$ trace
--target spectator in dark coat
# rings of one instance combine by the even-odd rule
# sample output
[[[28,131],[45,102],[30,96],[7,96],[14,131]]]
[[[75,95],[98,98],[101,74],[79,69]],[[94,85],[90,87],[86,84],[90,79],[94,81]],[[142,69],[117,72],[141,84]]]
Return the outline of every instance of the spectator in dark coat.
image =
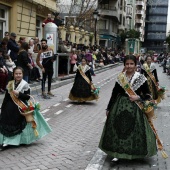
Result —
[[[2,53],[3,55],[3,50],[4,49],[0,48],[0,92],[3,93],[5,92],[6,84],[7,84],[8,74],[7,68],[6,68],[4,59]]]
[[[10,56],[13,62],[14,61],[16,64],[17,60],[17,56],[19,51],[19,47],[16,41],[15,42],[16,36],[16,34],[15,33],[11,33],[10,36],[10,38],[7,45],[7,50],[10,50]]]
[[[30,69],[32,69],[32,67],[30,63],[30,60],[28,56],[28,45],[29,47],[28,43],[24,42],[25,43],[22,43],[20,48],[19,53],[17,60],[17,66],[19,66],[23,68],[24,72],[23,79],[28,82],[29,70]]]

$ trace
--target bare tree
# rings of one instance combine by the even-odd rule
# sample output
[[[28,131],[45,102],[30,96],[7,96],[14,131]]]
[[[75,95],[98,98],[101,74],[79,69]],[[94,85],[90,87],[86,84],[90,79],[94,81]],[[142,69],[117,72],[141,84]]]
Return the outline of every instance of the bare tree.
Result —
[[[60,0],[57,4],[59,9],[58,9],[60,13],[65,15],[66,16],[65,19],[65,26],[68,27],[71,25],[76,26],[74,27],[78,26],[83,28],[87,30],[86,28],[93,28],[93,13],[96,8],[97,8],[97,4],[98,0]]]

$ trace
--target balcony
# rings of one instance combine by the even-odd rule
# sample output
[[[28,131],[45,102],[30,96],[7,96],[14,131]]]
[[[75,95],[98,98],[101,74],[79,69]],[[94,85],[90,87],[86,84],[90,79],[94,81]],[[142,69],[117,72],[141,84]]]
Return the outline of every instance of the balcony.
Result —
[[[141,19],[135,19],[135,23],[138,24],[143,24],[143,20]]]
[[[118,28],[120,30],[125,30],[125,26],[121,25],[119,25]]]
[[[142,1],[136,1],[136,6],[144,6],[144,2]]]
[[[126,18],[132,19],[132,6],[131,5],[127,5],[126,10]]]
[[[136,10],[136,14],[139,15],[143,15],[144,13],[144,11],[142,10]]]
[[[104,6],[99,6],[98,10],[100,15],[112,17],[114,17],[118,20],[116,21],[119,21],[119,12],[115,6],[106,6],[102,5]]]
[[[143,36],[144,32],[145,31],[141,28],[143,27],[138,27],[140,28],[136,28],[136,31],[139,31]]]

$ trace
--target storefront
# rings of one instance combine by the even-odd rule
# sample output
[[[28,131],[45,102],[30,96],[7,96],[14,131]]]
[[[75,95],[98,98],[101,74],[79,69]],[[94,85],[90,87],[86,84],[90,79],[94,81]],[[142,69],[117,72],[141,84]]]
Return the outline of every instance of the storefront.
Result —
[[[48,13],[51,13],[52,11],[56,11],[56,1],[54,0],[48,0],[48,4],[46,1],[42,0],[0,0],[0,38],[1,40],[4,36],[4,31],[14,32],[17,34],[17,38],[21,37],[26,37],[27,40],[32,37],[39,36],[37,37],[42,38],[43,33],[42,26],[41,26],[44,19],[47,17]]]
[[[116,39],[116,37],[109,35],[100,35],[99,45],[103,47],[106,47],[111,48],[109,47],[113,48],[111,49],[116,48],[117,44]]]

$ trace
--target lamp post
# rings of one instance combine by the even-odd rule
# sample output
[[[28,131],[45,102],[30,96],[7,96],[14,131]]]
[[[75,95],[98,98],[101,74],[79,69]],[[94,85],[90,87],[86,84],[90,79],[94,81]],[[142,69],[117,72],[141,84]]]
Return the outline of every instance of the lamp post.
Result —
[[[97,21],[99,18],[99,11],[98,13],[97,9],[93,12],[93,16],[95,20],[95,43],[94,41],[96,47],[97,44]]]

